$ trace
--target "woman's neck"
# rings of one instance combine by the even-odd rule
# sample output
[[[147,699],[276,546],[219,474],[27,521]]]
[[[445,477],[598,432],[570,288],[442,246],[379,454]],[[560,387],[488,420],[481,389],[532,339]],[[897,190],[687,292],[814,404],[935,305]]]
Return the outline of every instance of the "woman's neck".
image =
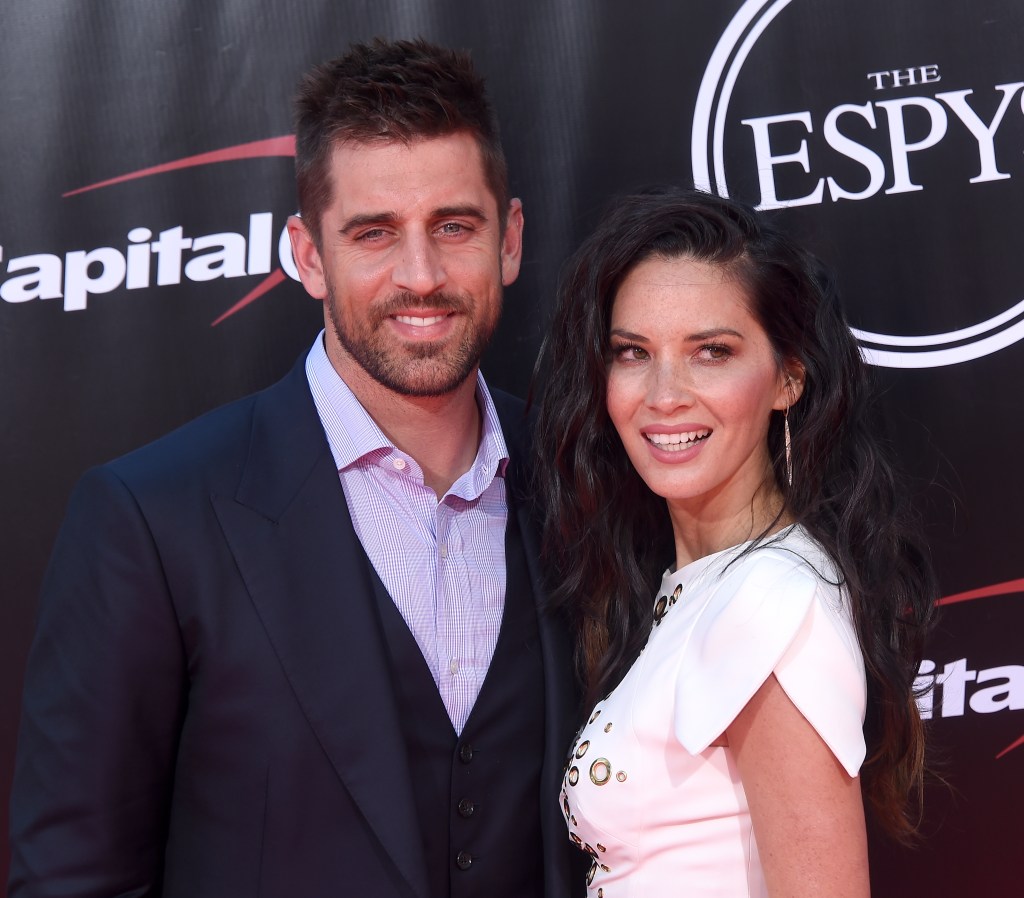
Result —
[[[773,485],[770,491],[761,488],[744,506],[720,508],[713,499],[702,496],[700,500],[668,501],[668,509],[673,528],[677,569],[691,562],[759,537],[772,534],[792,523],[792,518],[785,506],[781,493]]]

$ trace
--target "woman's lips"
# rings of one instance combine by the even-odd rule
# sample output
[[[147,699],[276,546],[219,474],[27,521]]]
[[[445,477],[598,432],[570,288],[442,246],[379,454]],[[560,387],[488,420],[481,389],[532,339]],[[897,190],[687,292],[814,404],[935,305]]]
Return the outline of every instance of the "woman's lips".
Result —
[[[710,436],[712,432],[710,428],[698,428],[690,430],[664,432],[651,429],[642,431],[643,435],[647,441],[660,450],[667,452],[679,452],[692,448]]]

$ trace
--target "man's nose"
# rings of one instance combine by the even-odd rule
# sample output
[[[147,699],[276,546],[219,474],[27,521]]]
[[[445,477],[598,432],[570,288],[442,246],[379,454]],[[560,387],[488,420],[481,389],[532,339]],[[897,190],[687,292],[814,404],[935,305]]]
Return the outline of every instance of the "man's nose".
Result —
[[[442,253],[430,236],[425,235],[407,235],[404,239],[392,271],[392,279],[396,288],[410,292],[422,297],[430,295],[445,286],[447,277]]]

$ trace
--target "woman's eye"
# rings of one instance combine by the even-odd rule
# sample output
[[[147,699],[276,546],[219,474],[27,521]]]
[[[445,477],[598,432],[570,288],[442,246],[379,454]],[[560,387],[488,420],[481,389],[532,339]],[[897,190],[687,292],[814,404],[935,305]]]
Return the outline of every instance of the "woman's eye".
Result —
[[[732,355],[731,350],[728,346],[721,344],[705,344],[700,349],[700,354],[710,361],[721,361]]]
[[[614,348],[614,354],[617,359],[624,361],[644,361],[649,358],[649,354],[644,348],[633,345],[623,345]]]

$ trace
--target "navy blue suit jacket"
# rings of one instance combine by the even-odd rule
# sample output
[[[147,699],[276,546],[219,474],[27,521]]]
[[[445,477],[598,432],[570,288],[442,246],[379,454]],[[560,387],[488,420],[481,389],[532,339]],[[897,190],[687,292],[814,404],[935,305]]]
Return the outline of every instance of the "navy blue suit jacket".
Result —
[[[207,414],[155,443],[86,474],[75,490],[48,571],[27,674],[11,813],[11,898],[62,896],[162,896],[181,898],[356,895],[368,898],[429,898],[403,742],[373,604],[372,571],[355,536],[333,460],[299,362],[287,377],[267,390]],[[558,785],[575,709],[567,641],[558,623],[542,612],[540,633],[544,664],[546,724],[543,788],[538,798],[545,837],[546,898],[569,895],[568,839],[557,805]],[[526,429],[519,401],[495,394],[511,456],[507,474],[510,513],[518,514],[537,595],[541,595],[535,531],[521,496]]]

